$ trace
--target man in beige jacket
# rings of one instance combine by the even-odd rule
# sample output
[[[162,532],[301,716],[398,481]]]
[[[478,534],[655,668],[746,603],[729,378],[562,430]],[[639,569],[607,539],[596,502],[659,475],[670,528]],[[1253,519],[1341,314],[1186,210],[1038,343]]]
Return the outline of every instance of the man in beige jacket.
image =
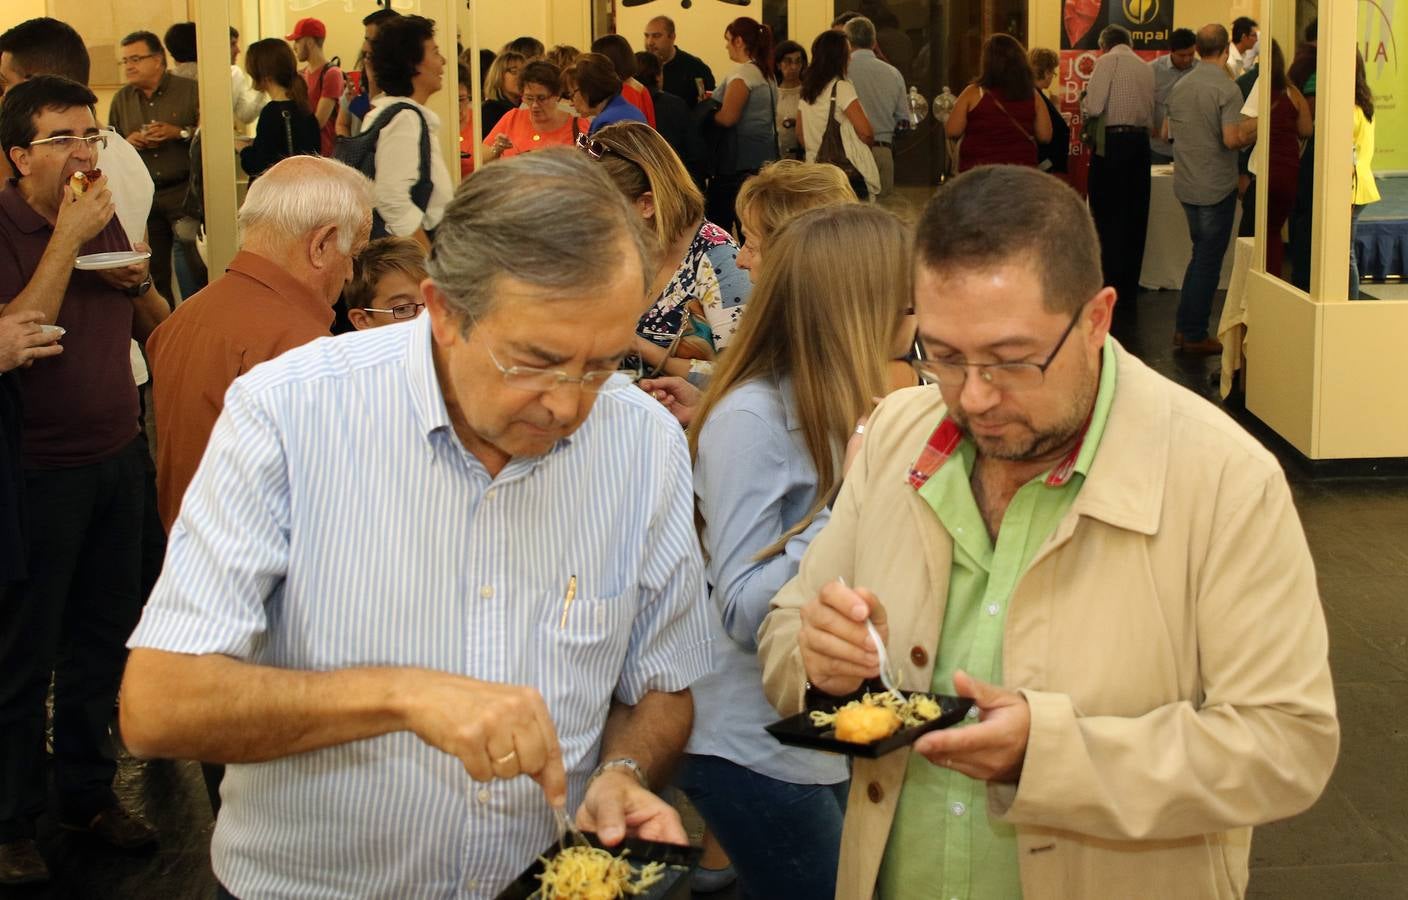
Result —
[[[916,307],[933,386],[897,392],[877,408],[827,527],[810,546],[797,577],[779,593],[759,635],[766,693],[783,714],[853,691],[878,674],[878,659],[863,627],[867,614],[881,631],[903,688],[963,694],[977,699],[975,722],[924,736],[911,749],[855,763],[838,879],[837,898],[1235,898],[1246,893],[1251,826],[1296,814],[1316,800],[1333,766],[1339,744],[1324,622],[1310,556],[1282,471],[1269,453],[1214,407],[1149,370],[1107,337],[1115,296],[1102,282],[1098,242],[1086,206],[1067,186],[1034,169],[1000,166],[975,169],[940,190],[924,213],[917,244]]]

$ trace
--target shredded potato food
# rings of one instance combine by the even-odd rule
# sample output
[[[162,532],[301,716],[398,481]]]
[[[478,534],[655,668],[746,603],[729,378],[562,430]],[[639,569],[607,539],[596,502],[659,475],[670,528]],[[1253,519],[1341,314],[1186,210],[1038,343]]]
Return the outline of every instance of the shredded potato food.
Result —
[[[886,709],[897,715],[906,727],[917,726],[938,718],[942,712],[940,704],[930,696],[922,694],[913,694],[903,703],[888,692],[866,693],[861,700],[852,701],[840,709],[846,709],[863,706],[868,706]],[[812,711],[810,717],[813,724],[818,727],[834,727],[838,710],[832,712]]]
[[[568,847],[551,859],[541,858],[544,870],[538,877],[541,882],[539,894],[544,900],[611,900],[640,894],[663,878],[665,865],[659,862],[643,864],[637,873],[625,859],[626,853],[618,857],[603,849],[582,847]]]

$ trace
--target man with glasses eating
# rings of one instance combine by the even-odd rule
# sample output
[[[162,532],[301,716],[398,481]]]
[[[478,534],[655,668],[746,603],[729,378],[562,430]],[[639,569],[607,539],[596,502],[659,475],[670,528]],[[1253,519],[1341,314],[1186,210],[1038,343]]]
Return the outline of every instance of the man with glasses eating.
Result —
[[[652,250],[639,216],[595,165],[573,150],[552,149],[486,167],[468,180],[445,210],[421,293],[427,312],[414,320],[302,346],[235,381],[173,531],[164,572],[134,636],[122,702],[123,735],[136,754],[199,759],[228,764],[212,849],[214,870],[227,896],[495,896],[558,837],[554,806],[614,847],[628,834],[683,844],[686,835],[674,810],[653,792],[688,737],[693,709],[687,686],[709,670],[709,627],[693,516],[691,463],[678,425],[617,368],[632,346]]]
[[[143,446],[137,439],[138,400],[129,360],[129,341],[144,338],[167,312],[166,301],[152,289],[144,263],[77,271],[80,257],[131,250],[103,176],[95,170],[98,151],[109,136],[99,130],[92,109],[97,99],[87,87],[62,77],[41,74],[10,87],[0,108],[0,145],[17,175],[0,194],[0,316],[34,318],[29,329],[56,324],[65,352],[36,362],[20,376],[23,411],[21,431],[27,546],[5,546],[0,551],[26,559],[29,580],[5,594],[0,605],[0,831],[0,883],[38,882],[49,876],[35,843],[35,822],[46,806],[45,698],[54,680],[53,769],[60,823],[126,849],[152,843],[152,826],[120,806],[110,786],[116,769],[108,727],[125,654],[123,641],[140,614],[139,556],[143,503]],[[77,173],[90,173],[80,194],[72,186]]]
[[[916,245],[916,312],[928,386],[892,393],[872,414],[827,528],[811,543],[798,575],[776,597],[759,635],[766,694],[784,715],[813,703],[828,708],[879,675],[879,657],[867,634],[867,620],[880,632],[901,688],[974,698],[970,722],[921,736],[910,749],[854,764],[836,896],[906,897],[916,883],[937,897],[1243,896],[1252,826],[1296,814],[1316,800],[1333,767],[1339,741],[1324,625],[1311,558],[1283,474],[1275,458],[1220,411],[1146,368],[1108,336],[1116,292],[1101,283],[1100,246],[1083,200],[1063,183],[1031,168],[996,165],[973,170],[941,188],[922,215]]]

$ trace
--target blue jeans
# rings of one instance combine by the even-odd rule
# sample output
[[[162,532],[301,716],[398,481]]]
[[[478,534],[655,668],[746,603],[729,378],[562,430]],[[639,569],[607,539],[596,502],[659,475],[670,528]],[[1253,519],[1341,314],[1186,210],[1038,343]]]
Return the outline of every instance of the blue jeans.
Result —
[[[686,755],[674,782],[689,798],[729,856],[739,875],[740,895],[746,898],[788,898],[792,900],[831,900],[834,894],[848,782],[831,785],[793,784],[770,778],[716,756]]]
[[[1187,343],[1199,342],[1207,339],[1213,298],[1218,286],[1222,265],[1230,240],[1235,213],[1237,195],[1234,189],[1219,203],[1203,206],[1183,203],[1192,243],[1192,255],[1184,275],[1176,317],[1176,329]]]
[[[1350,239],[1348,300],[1360,300],[1360,274],[1358,264],[1356,242],[1357,222],[1365,205],[1351,205],[1351,226]]]

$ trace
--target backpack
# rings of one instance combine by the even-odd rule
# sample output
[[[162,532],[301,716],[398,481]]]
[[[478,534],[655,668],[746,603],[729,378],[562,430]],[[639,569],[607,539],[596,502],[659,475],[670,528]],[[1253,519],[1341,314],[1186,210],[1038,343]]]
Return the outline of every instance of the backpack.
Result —
[[[369,126],[353,137],[338,137],[333,158],[376,180],[376,150],[381,130],[405,109],[414,110],[421,121],[420,159],[419,178],[410,191],[410,200],[422,211],[427,210],[433,190],[431,174],[431,148],[428,124],[420,110],[411,102],[400,102],[391,105]],[[379,212],[374,209],[371,234],[371,238],[386,237],[389,233]]]

